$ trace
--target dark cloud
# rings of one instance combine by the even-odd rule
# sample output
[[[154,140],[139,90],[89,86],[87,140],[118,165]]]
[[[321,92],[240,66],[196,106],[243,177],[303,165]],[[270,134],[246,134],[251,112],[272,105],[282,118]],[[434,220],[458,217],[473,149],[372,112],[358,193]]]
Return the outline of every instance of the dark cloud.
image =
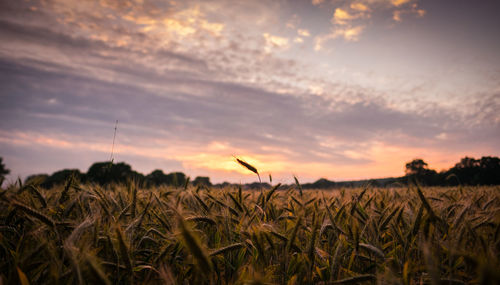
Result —
[[[107,82],[70,73],[62,66],[59,71],[47,71],[4,60],[1,64],[2,97],[9,104],[2,107],[2,129],[44,130],[48,128],[62,133],[86,136],[96,132],[96,124],[84,125],[97,120],[104,125],[117,119],[126,124],[138,126],[133,132],[139,138],[146,133],[150,136],[156,135],[198,142],[217,140],[228,140],[239,146],[258,152],[261,145],[285,147],[293,151],[298,159],[322,159],[309,150],[327,153],[332,151],[321,146],[316,137],[328,137],[354,144],[374,139],[391,141],[389,134],[395,133],[411,139],[403,143],[411,144],[413,138],[423,141],[432,139],[443,132],[455,130],[461,122],[443,121],[443,109],[426,115],[394,110],[378,102],[367,101],[355,103],[341,102],[333,105],[327,99],[320,97],[300,97],[269,92],[257,88],[231,83],[204,80],[186,79],[180,80],[166,79],[168,86],[184,85],[203,90],[203,94],[158,94],[132,84]],[[161,75],[156,78],[145,78],[146,82],[161,83]],[[29,119],[31,114],[59,115],[42,118],[35,116]],[[80,118],[82,123],[64,120],[71,117]],[[98,132],[104,136],[110,129],[104,129]],[[170,130],[182,129],[188,132],[176,133]],[[162,134],[155,134],[156,130],[163,130]]]
[[[44,27],[24,25],[4,20],[0,20],[0,35],[3,40],[10,41],[34,42],[40,45],[45,45],[54,46],[58,48],[65,49],[67,48],[78,49],[74,51],[83,51],[87,52],[89,49],[100,48],[104,48],[104,43],[97,41],[90,41],[87,39],[68,36],[68,35],[50,30]]]

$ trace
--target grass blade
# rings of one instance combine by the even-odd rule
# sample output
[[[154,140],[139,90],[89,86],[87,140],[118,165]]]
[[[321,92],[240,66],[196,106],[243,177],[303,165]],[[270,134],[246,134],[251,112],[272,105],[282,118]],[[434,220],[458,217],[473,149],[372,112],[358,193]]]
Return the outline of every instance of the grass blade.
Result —
[[[185,244],[189,251],[195,259],[200,270],[204,275],[209,275],[213,268],[211,261],[208,259],[207,255],[204,250],[195,234],[189,229],[182,217],[179,217],[179,226],[182,237]]]
[[[211,258],[213,256],[215,256],[221,254],[223,254],[230,251],[242,248],[243,246],[243,244],[241,243],[237,243],[224,247],[220,248],[210,253]]]

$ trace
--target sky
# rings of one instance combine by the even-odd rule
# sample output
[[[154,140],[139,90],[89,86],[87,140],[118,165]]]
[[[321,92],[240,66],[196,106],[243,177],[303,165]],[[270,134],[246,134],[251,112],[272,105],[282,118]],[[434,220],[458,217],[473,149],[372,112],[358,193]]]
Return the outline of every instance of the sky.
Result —
[[[158,168],[166,172],[181,171],[191,176],[210,176],[213,182],[249,182],[257,180],[253,174],[236,163],[234,155],[254,165],[264,176],[272,174],[274,182],[291,182],[294,174],[305,183],[323,177],[334,181],[401,176],[406,162],[420,157],[437,171],[450,168],[464,156],[500,156],[500,2],[495,0],[308,0],[239,1],[235,0],[176,1],[154,0],[119,1],[43,0],[1,0],[0,5],[0,155],[11,172],[9,181],[35,173],[50,173],[65,168],[77,168],[85,172],[94,161],[124,161],[145,175]],[[114,149],[111,155],[116,120],[118,122]]]

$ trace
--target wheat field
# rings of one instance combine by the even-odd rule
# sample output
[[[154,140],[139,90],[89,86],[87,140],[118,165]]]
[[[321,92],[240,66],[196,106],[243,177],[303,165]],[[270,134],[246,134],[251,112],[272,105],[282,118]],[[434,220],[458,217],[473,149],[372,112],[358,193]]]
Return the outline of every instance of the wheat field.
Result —
[[[0,284],[500,284],[500,187],[468,187],[432,188],[413,186],[393,189],[363,188],[323,191],[303,190],[298,187],[278,187],[248,192],[237,188],[220,189],[199,187],[141,189],[133,183],[103,187],[70,181],[64,185],[47,190],[31,185],[13,185],[0,193]]]

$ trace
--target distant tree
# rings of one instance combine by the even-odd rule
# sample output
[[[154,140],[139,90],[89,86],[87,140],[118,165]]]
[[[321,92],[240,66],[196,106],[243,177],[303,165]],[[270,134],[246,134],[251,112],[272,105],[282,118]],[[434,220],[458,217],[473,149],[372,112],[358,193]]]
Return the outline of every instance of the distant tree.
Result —
[[[181,186],[185,184],[187,178],[185,174],[181,172],[174,172],[167,174],[167,175],[170,185],[177,187]]]
[[[146,176],[146,183],[148,187],[158,186],[164,184],[168,184],[169,182],[166,174],[161,170],[155,170]]]
[[[222,183],[221,183],[214,185],[214,187],[224,189],[222,188],[227,188],[232,186],[234,185],[228,182],[224,182]]]
[[[369,185],[373,187],[381,187],[381,184],[375,179],[371,179],[368,181],[368,185]]]
[[[184,173],[180,172],[175,172],[167,174],[163,173],[163,171],[161,170],[154,170],[154,171],[147,175],[145,179],[146,179],[146,183],[148,187],[158,186],[162,185],[166,185],[178,187],[179,186],[184,185],[186,179],[186,175]]]
[[[463,158],[462,158],[460,162],[455,165],[455,168],[460,169],[472,169],[476,168],[480,166],[480,160],[475,159],[471,157],[467,157],[467,156]]]
[[[437,178],[437,172],[428,168],[428,164],[420,158],[418,158],[406,163],[405,168],[406,177],[409,182],[417,182],[426,185],[435,185],[438,183]]]
[[[10,172],[10,170],[6,168],[5,164],[3,164],[3,159],[4,158],[0,157],[0,187],[5,179],[5,176],[9,174]]]
[[[143,183],[144,177],[142,174],[132,170],[131,166],[127,164],[122,162],[118,163],[106,162],[97,162],[92,165],[87,172],[86,178],[89,182],[93,182],[102,185],[113,183],[125,183],[128,181],[133,180],[139,183]]]
[[[471,157],[467,157],[462,158],[459,163],[455,164],[455,166],[449,170],[450,174],[455,174],[458,178],[457,182],[467,185],[476,185],[481,184],[480,177],[480,161]]]
[[[313,183],[309,184],[305,184],[304,183],[303,188],[316,189],[325,189],[334,188],[336,184],[335,182],[329,180],[324,178],[321,178],[319,179]]]
[[[76,180],[75,181],[77,182],[81,180],[83,176],[83,174],[77,169],[66,169],[58,171],[57,171],[45,179],[40,185],[45,188],[51,188],[57,185],[61,185],[66,183],[67,180],[71,178]]]
[[[500,158],[487,156],[488,157],[482,157],[479,161],[479,166],[483,169],[496,169],[496,170],[500,168]]]
[[[500,158],[496,157],[492,157],[488,156],[489,157],[483,157],[480,159],[479,166],[481,170],[480,181],[481,179],[481,184],[492,185],[499,185],[500,183]]]
[[[199,176],[195,178],[192,183],[193,183],[194,186],[211,186],[212,184],[209,177],[207,177]]]
[[[254,190],[257,189],[270,189],[271,187],[272,186],[268,183],[264,182],[265,183],[255,182],[251,182],[253,183],[245,184],[245,188],[248,189]]]
[[[457,176],[452,181],[452,185],[455,185],[459,183],[466,185],[496,185],[500,184],[500,158],[487,156],[480,159],[475,159],[471,157],[465,157],[461,159],[459,163],[455,164],[455,166],[449,169],[445,174],[449,177]]]
[[[26,177],[24,184],[29,184],[40,185],[46,181],[49,177],[49,175],[47,174],[36,174]]]
[[[423,174],[428,168],[428,164],[421,159],[418,158],[413,160],[410,162],[406,163],[405,167],[405,171],[406,175],[416,175]]]

